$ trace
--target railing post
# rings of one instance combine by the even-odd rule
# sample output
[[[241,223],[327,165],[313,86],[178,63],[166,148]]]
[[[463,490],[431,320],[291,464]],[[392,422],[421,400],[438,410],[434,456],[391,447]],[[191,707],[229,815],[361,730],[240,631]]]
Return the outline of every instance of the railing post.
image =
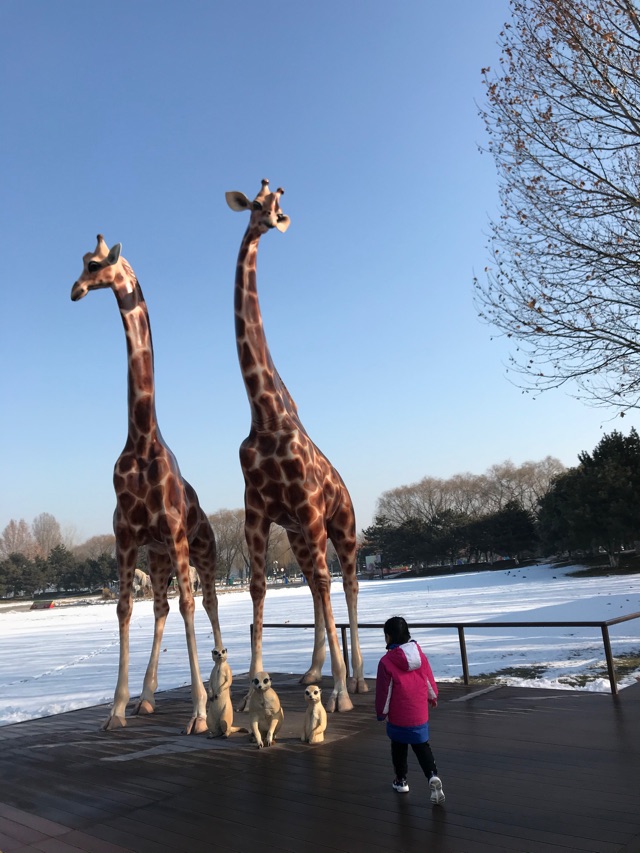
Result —
[[[618,691],[616,680],[616,676],[611,647],[608,628],[607,624],[602,624],[601,628],[607,666],[612,695],[617,695]]]
[[[250,646],[252,653],[253,651],[253,643],[254,625],[252,622],[250,625]]]
[[[343,655],[344,660],[346,669],[346,678],[350,678],[349,653],[347,635],[347,631],[346,626],[342,625],[341,628]]]
[[[463,626],[458,626],[458,630],[460,649],[464,684],[469,685],[469,672],[465,638]]]

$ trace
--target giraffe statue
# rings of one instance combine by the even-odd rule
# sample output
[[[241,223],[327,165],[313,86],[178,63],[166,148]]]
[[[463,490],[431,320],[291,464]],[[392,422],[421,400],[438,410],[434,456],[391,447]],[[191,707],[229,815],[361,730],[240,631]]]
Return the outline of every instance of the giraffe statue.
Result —
[[[299,418],[297,407],[274,366],[265,337],[257,293],[256,271],[258,247],[261,236],[274,227],[283,233],[288,228],[289,218],[282,213],[279,203],[283,190],[270,191],[268,181],[263,180],[261,190],[253,202],[240,192],[226,193],[226,201],[233,210],[252,212],[240,247],[235,280],[235,326],[239,361],[251,409],[251,430],[240,448],[240,460],[245,482],[245,532],[251,563],[250,591],[253,604],[253,635],[250,677],[262,671],[262,635],[264,600],[266,591],[265,564],[270,526],[274,522],[285,529],[294,555],[312,591],[315,622],[314,649],[311,666],[302,678],[303,683],[315,683],[320,679],[325,655],[325,628],[329,646],[334,687],[327,704],[327,711],[347,711],[353,707],[348,692],[366,692],[357,626],[356,530],[352,500],[340,475],[309,437]],[[331,579],[326,560],[327,539],[333,543],[340,563],[349,617],[353,675],[347,686],[346,666],[341,654],[330,599]]]
[[[194,623],[194,600],[190,582],[189,561],[196,566],[202,583],[203,603],[213,630],[215,647],[222,648],[215,583],[216,553],[214,534],[193,488],[181,475],[176,458],[162,438],[156,418],[153,349],[148,312],[140,286],[132,269],[122,256],[120,243],[109,250],[101,234],[95,251],[85,254],[83,272],[72,288],[71,298],[75,303],[92,290],[111,287],[115,295],[124,325],[128,357],[128,435],[126,444],[114,467],[114,485],[117,499],[114,517],[119,584],[117,611],[120,643],[118,676],[112,710],[102,729],[110,730],[126,725],[125,711],[129,698],[129,628],[133,605],[132,590],[139,546],[148,545],[149,573],[153,590],[155,623],[152,649],[140,697],[133,713],[145,714],[154,712],[158,663],[163,632],[169,609],[167,590],[170,577],[175,573],[179,589],[179,608],[184,620],[191,674],[193,713],[185,730],[187,734],[206,732],[206,693],[199,670]]]

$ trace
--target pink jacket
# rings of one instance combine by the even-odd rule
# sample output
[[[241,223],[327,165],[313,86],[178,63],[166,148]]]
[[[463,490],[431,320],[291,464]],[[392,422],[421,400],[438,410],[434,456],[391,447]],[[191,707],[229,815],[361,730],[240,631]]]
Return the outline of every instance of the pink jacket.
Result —
[[[386,717],[392,725],[406,727],[421,726],[429,720],[429,700],[435,703],[438,695],[438,689],[429,662],[418,644],[414,640],[389,650],[380,660],[377,673],[375,706],[378,719]]]

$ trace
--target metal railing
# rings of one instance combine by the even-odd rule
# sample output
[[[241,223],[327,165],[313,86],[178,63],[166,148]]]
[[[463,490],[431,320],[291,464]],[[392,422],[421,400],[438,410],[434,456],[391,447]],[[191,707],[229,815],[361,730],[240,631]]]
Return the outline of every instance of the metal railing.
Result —
[[[465,686],[470,683],[465,629],[485,630],[495,628],[599,628],[601,632],[609,680],[612,694],[617,696],[618,692],[615,668],[609,633],[610,626],[640,618],[640,612],[601,621],[537,621],[519,622],[511,621],[487,622],[411,622],[411,630],[420,629],[456,629],[458,633],[463,679]],[[342,650],[348,676],[350,671],[348,642],[347,637],[348,623],[336,623],[336,629],[340,629],[342,642]],[[264,623],[262,629],[314,629],[314,624],[292,623]],[[358,630],[367,629],[383,630],[383,623],[358,623]],[[253,639],[253,623],[250,627],[251,642]]]

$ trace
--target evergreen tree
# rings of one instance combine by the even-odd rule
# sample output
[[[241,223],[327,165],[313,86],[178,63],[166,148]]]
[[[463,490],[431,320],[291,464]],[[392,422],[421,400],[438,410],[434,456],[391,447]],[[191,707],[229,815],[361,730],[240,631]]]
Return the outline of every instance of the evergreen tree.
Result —
[[[617,565],[620,547],[635,541],[640,531],[640,438],[633,428],[627,437],[616,431],[603,437],[592,453],[583,452],[579,456],[579,466],[558,477],[540,505],[539,522],[543,541],[552,547],[589,549],[602,548],[608,555],[611,566]]]
[[[523,552],[535,551],[538,541],[534,518],[531,513],[523,509],[517,501],[509,501],[503,509],[493,514],[490,519],[492,529],[493,551],[504,556],[510,556],[517,564]]]
[[[62,545],[58,545],[51,550],[46,563],[47,563],[50,582],[55,585],[59,589],[69,590],[81,588],[83,586],[78,569],[80,565],[73,555]]]
[[[5,594],[30,597],[44,587],[44,578],[41,567],[38,561],[32,561],[22,553],[12,553],[3,563],[0,572],[4,577]]]

